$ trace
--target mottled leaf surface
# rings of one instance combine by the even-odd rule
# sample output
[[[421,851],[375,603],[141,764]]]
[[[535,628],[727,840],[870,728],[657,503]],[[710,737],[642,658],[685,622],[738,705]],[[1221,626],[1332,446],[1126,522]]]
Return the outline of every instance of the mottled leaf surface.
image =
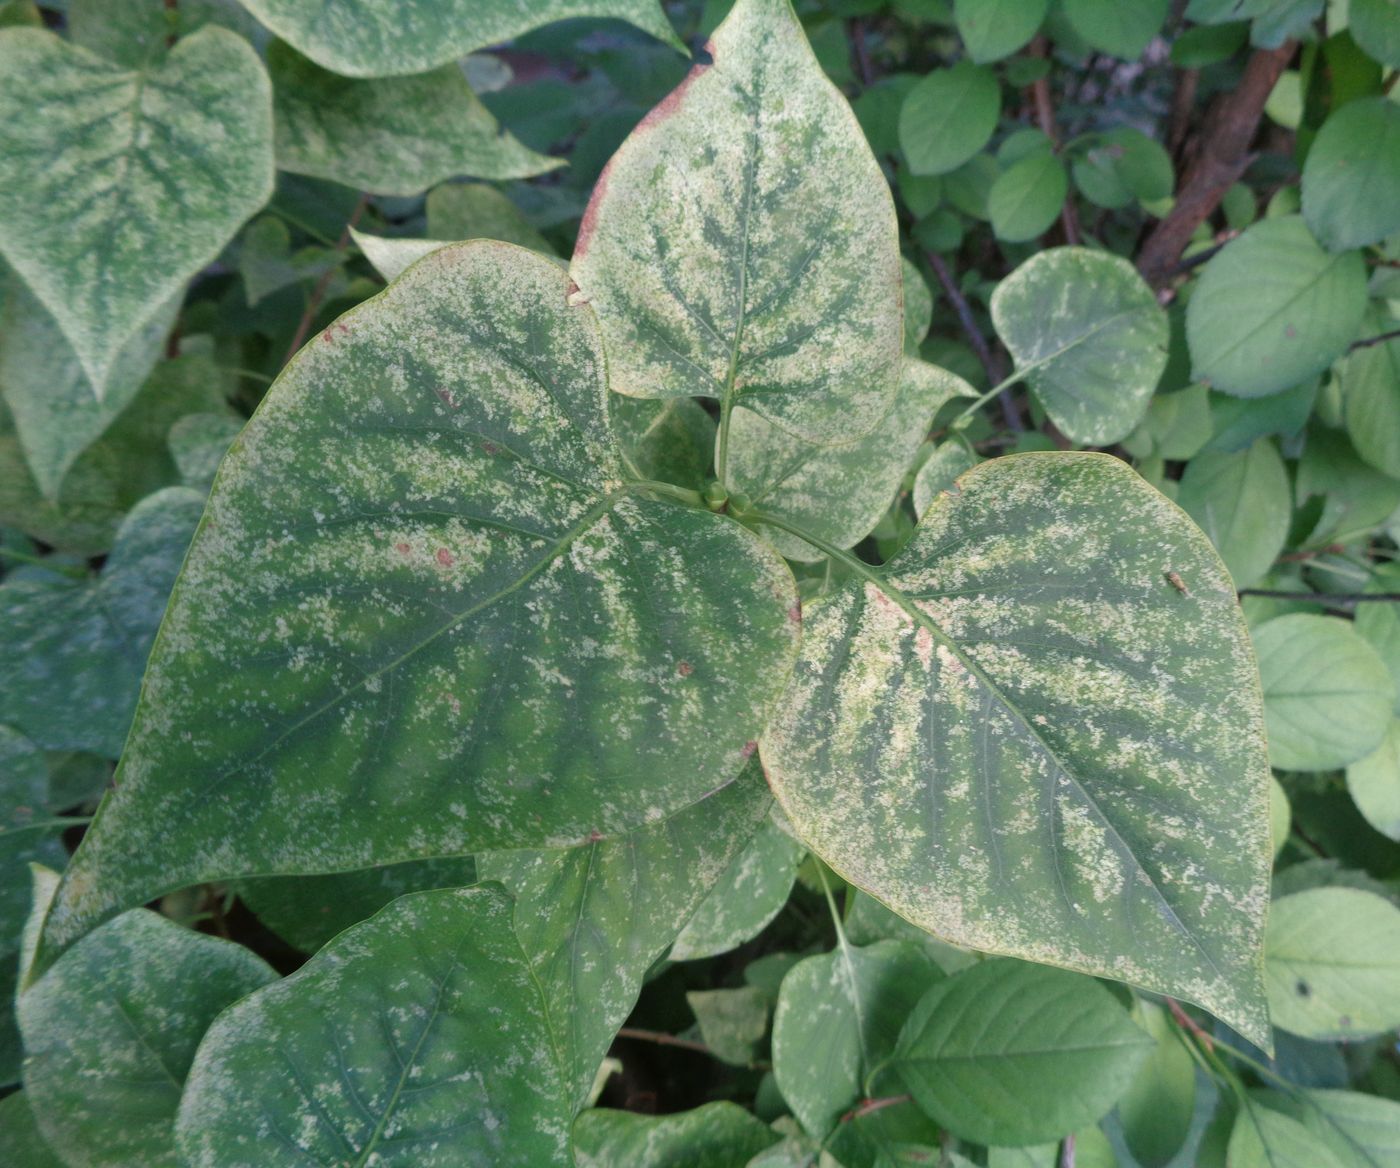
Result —
[[[567,303],[567,274],[550,261],[512,245],[478,242],[440,250],[318,336],[292,361],[226,458],[157,641],[116,791],[102,806],[57,899],[50,938],[60,946],[124,904],[210,877],[326,872],[511,846],[564,846],[657,820],[703,797],[736,773],[786,683],[798,634],[793,580],[784,563],[729,518],[652,499],[626,482],[605,415],[602,347],[590,310]]]
[[[1264,219],[1225,246],[1205,267],[1187,308],[1187,334],[1194,378],[1233,396],[1254,397],[1280,392],[1325,370],[1356,337],[1366,305],[1366,271],[1357,251],[1326,252],[1298,216]]]
[[[1000,283],[990,299],[993,324],[1052,421],[1073,440],[1102,446],[1125,438],[1139,422],[1167,362],[1168,320],[1148,286],[1125,259],[1089,249],[1064,247],[1039,252]]]
[[[135,709],[142,673],[168,596],[205,502],[199,492],[176,486],[148,497],[125,519],[111,553],[98,577],[82,579],[47,572],[0,583],[0,722],[10,722],[47,750],[87,750],[115,759],[120,753]]]
[[[733,411],[730,424],[728,486],[747,495],[752,505],[838,547],[849,548],[870,532],[889,508],[940,407],[955,397],[977,395],[962,378],[910,355],[902,362],[899,393],[887,416],[865,437],[835,445],[815,445],[781,429],[742,405]],[[796,536],[771,528],[762,532],[785,557],[801,561],[819,560],[822,553]]]
[[[551,1041],[547,1003],[511,928],[513,902],[497,888],[422,892],[398,899],[374,917],[341,935],[292,976],[265,988],[229,1009],[211,1027],[194,1060],[176,1125],[179,1150],[189,1168],[341,1168],[474,1168],[485,1163],[507,1168],[567,1163],[568,1128],[572,1113],[559,1053]]]
[[[714,1102],[693,1110],[665,1116],[648,1116],[625,1111],[598,1109],[583,1113],[574,1125],[574,1142],[579,1168],[730,1168],[738,1168],[780,1140],[778,1134],[741,1107],[729,1102]]]
[[[414,195],[456,174],[503,181],[533,176],[556,168],[561,162],[530,150],[505,131],[472,92],[460,67],[455,63],[408,77],[367,80],[344,77],[320,67],[283,42],[274,43],[267,56],[274,92],[276,157],[279,169],[326,179],[379,194]]]
[[[52,315],[100,395],[123,349],[195,272],[215,257],[239,226],[271,196],[273,182],[271,92],[264,69],[248,42],[226,30],[210,26],[181,41],[162,59],[141,69],[124,69],[40,30],[16,29],[0,31],[0,252]]]
[[[985,1144],[1020,1145],[1046,1142],[1099,1119],[1112,1105],[1153,1044],[1149,1036],[1135,1026],[1108,990],[1082,975],[999,959],[975,966],[930,989],[908,1015],[889,1065],[924,1110],[958,1136]]]
[[[325,68],[352,77],[378,77],[420,73],[482,49],[511,40],[529,30],[554,21],[582,17],[622,19],[678,48],[682,47],[656,0],[241,0],[260,22]]]
[[[977,466],[930,506],[909,544],[884,568],[866,568],[806,614],[803,646],[791,692],[760,746],[772,787],[800,836],[839,873],[914,922],[955,943],[1112,977],[1198,1002],[1259,1041],[1268,1039],[1259,968],[1269,865],[1268,780],[1258,677],[1229,577],[1205,538],[1180,511],[1115,459],[1097,454],[1014,455]]]
[[[614,840],[593,842],[567,850],[489,853],[477,858],[482,879],[499,881],[517,897],[516,933],[550,1006],[556,1046],[560,1050],[571,1097],[578,1107],[587,1099],[597,1071],[616,1032],[634,1006],[644,975],[742,850],[766,815],[772,802],[757,766],[752,763],[737,781],[659,824],[649,825]]]
[[[983,460],[974,451],[957,440],[947,440],[935,448],[920,468],[915,478],[912,495],[916,515],[922,516],[928,507],[939,494],[953,489],[957,478]]]
[[[177,1168],[173,1126],[187,1072],[208,1026],[225,1007],[275,979],[275,973],[255,954],[229,942],[191,931],[146,910],[136,910],[111,921],[85,938],[18,1000],[18,1016],[26,1047],[25,1090],[44,1136],[70,1163],[86,1166]]]
[[[696,65],[681,86],[651,112],[619,149],[599,180],[579,233],[571,270],[585,298],[597,309],[607,339],[613,390],[640,397],[705,396],[720,399],[724,416],[739,403],[812,442],[848,441],[869,433],[884,415],[895,395],[902,347],[901,267],[894,207],[885,181],[850,108],[819,67],[788,0],[741,0],[707,45],[714,63]]]
[[[806,850],[771,818],[765,820],[743,850],[732,860],[678,934],[668,955],[672,961],[697,960],[727,952],[760,933],[785,906],[796,876],[797,868]]]

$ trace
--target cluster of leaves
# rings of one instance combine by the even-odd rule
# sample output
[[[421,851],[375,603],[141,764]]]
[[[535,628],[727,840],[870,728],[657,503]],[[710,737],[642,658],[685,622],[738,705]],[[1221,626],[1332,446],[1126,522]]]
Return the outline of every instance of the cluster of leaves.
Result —
[[[1380,1168],[1400,1158],[1400,99],[1400,7],[1383,0],[711,0],[661,5],[655,0],[0,0],[0,996],[0,1162],[22,1165],[521,1165],[881,1168],[902,1164]]]

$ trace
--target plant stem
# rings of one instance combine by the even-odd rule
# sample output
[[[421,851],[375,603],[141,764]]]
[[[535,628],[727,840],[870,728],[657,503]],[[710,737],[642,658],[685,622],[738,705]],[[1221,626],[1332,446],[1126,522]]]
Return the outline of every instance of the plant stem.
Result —
[[[334,266],[327,269],[318,280],[309,298],[304,312],[294,333],[292,341],[282,362],[284,367],[302,346],[336,270]],[[335,247],[337,251],[343,252],[349,246],[351,229],[355,226],[368,204],[369,195],[362,192]]]
[[[853,1121],[886,1108],[912,1102],[912,1095],[905,1093],[900,1095],[876,1098],[868,1098],[863,1100],[840,1118],[839,1123],[844,1123]]]
[[[705,508],[705,500],[699,492],[655,480],[638,479],[633,481],[630,485],[636,488],[667,497],[692,506]]]
[[[33,565],[76,579],[85,579],[89,575],[86,570],[76,565],[62,565],[50,563],[48,558],[39,556],[9,548],[0,547],[0,556],[21,563]]]
[[[1075,1168],[1076,1156],[1076,1137],[1072,1132],[1062,1140],[1059,1162],[1059,1168]]]
[[[1056,153],[1061,153],[1063,149],[1057,124],[1047,72],[1032,83],[1031,93],[1037,121],[1041,130],[1049,138]],[[1077,214],[1071,195],[1067,193],[1061,207],[1061,222],[1066,244],[1076,246],[1083,242]],[[1043,35],[1037,35],[1032,41],[1028,49],[1028,55],[1048,61],[1049,57],[1046,39]]]
[[[1396,329],[1371,337],[1357,340],[1348,347],[1348,353],[1390,341],[1400,337],[1400,329]]]
[[[1255,596],[1287,599],[1325,603],[1329,601],[1353,603],[1370,602],[1400,602],[1400,592],[1345,593],[1300,592],[1252,588],[1238,590],[1238,596]]]

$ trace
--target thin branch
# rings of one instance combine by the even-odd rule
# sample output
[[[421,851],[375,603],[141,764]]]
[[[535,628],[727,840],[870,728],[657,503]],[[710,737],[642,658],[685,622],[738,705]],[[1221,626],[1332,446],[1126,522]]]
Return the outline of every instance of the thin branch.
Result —
[[[1040,128],[1050,140],[1057,154],[1062,150],[1062,142],[1058,130],[1049,81],[1048,73],[1036,79],[1030,87],[1036,117]],[[1061,207],[1061,223],[1067,245],[1078,246],[1082,239],[1077,213],[1071,196],[1067,193]],[[1048,60],[1047,44],[1044,35],[1037,35],[1032,41],[1028,51],[1030,56]]]
[[[1348,348],[1348,353],[1400,338],[1400,327],[1379,335],[1355,341]]]
[[[668,1033],[635,1028],[623,1027],[617,1033],[617,1037],[650,1042],[660,1045],[677,1047],[716,1057],[711,1049],[704,1043],[675,1036]]]
[[[852,18],[847,21],[847,31],[852,53],[852,58],[856,74],[863,88],[870,86],[874,79],[874,72],[865,36],[864,26],[858,18]]]
[[[1184,273],[1208,262],[1240,233],[1232,230],[1225,233],[1223,238],[1218,237],[1218,241],[1214,244],[1179,261],[1172,270],[1172,275]]]
[[[1400,592],[1350,593],[1295,592],[1291,591],[1247,588],[1238,591],[1238,596],[1256,596],[1318,602],[1400,602]]]
[[[1248,152],[1262,118],[1265,102],[1294,52],[1297,43],[1291,40],[1276,49],[1256,49],[1248,60],[1239,86],[1216,100],[1204,120],[1198,153],[1181,179],[1173,208],[1148,237],[1138,257],[1138,269],[1149,284],[1159,289],[1167,284],[1182,253],[1198,226],[1216,210],[1228,189],[1241,177],[1254,157]]]
[[[303,345],[336,269],[334,264],[323,273],[313,290],[282,363],[284,367]],[[362,193],[335,247],[338,252],[344,252],[350,242],[350,231],[358,222],[368,204],[369,194]]]
[[[863,1100],[855,1107],[843,1115],[839,1121],[841,1123],[851,1122],[886,1108],[904,1104],[912,1101],[912,1096],[907,1093],[895,1096],[867,1099]]]
[[[1176,1000],[1168,996],[1165,999],[1172,1016],[1181,1027],[1193,1035],[1207,1050],[1214,1051],[1214,1038],[1201,1028],[1182,1008]]]

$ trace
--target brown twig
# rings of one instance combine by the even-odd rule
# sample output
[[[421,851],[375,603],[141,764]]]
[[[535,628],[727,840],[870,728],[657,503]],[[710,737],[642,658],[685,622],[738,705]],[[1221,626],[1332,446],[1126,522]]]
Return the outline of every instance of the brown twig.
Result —
[[[870,87],[874,78],[874,73],[865,36],[864,26],[858,18],[852,18],[847,21],[848,38],[851,46],[853,64],[857,77],[863,87]]]
[[[1175,78],[1167,133],[1166,146],[1173,160],[1179,164],[1183,161],[1183,151],[1195,103],[1199,82],[1200,70],[1193,68],[1179,70]]]
[[[858,1105],[843,1115],[839,1122],[843,1123],[850,1122],[886,1108],[904,1104],[912,1101],[912,1096],[907,1093],[895,1096],[862,1100]]]
[[[314,287],[282,363],[284,367],[301,347],[305,340],[337,267],[332,264],[321,276]],[[356,225],[368,204],[369,195],[362,193],[336,245],[336,251],[342,252],[349,246],[351,229]]]
[[[1059,1164],[1059,1168],[1075,1168],[1076,1158],[1076,1136],[1072,1133],[1064,1137],[1061,1146]]]
[[[623,1027],[617,1033],[616,1037],[654,1043],[658,1045],[680,1048],[702,1054],[720,1061],[725,1061],[712,1049],[702,1042],[683,1038],[664,1032],[627,1027]],[[772,1069],[769,1063],[759,1060],[748,1064],[749,1069],[758,1070]]]
[[[1036,118],[1040,128],[1050,140],[1055,151],[1059,153],[1062,147],[1055,114],[1048,73],[1036,79],[1030,87]],[[1067,194],[1061,206],[1061,223],[1066,243],[1076,246],[1081,243],[1082,237],[1077,214],[1072,198]],[[1047,42],[1043,35],[1037,35],[1032,41],[1028,50],[1030,56],[1048,60]]]
[[[1176,1000],[1167,996],[1165,1000],[1173,1017],[1179,1025],[1190,1033],[1209,1051],[1214,1051],[1214,1038],[1205,1031],[1184,1011]]]
[[[1277,49],[1256,49],[1248,60],[1239,86],[1213,103],[1202,126],[1199,151],[1182,177],[1173,208],[1148,237],[1138,257],[1138,269],[1150,286],[1164,287],[1197,227],[1215,211],[1230,186],[1240,178],[1254,157],[1248,152],[1259,125],[1266,100],[1297,46],[1291,39]]]

